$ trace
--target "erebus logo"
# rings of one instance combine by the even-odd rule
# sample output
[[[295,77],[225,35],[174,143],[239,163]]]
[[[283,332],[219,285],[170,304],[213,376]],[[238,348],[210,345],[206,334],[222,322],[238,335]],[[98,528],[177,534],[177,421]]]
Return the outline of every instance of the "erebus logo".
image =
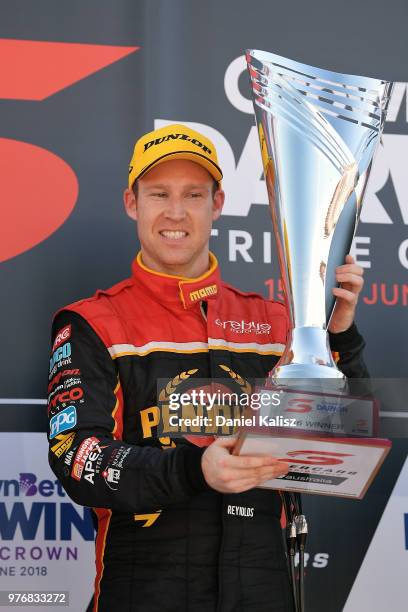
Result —
[[[248,334],[253,333],[258,335],[263,334],[268,334],[271,329],[271,325],[267,323],[263,322],[256,322],[252,321],[248,322],[243,320],[239,321],[233,320],[229,320],[223,321],[220,319],[216,319],[215,324],[225,330],[229,330],[238,334]]]

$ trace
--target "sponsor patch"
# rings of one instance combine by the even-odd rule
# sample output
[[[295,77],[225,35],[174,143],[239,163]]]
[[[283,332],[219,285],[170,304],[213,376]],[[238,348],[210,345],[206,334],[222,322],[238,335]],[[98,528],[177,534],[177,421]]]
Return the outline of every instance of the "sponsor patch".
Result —
[[[52,417],[50,421],[50,439],[55,438],[60,432],[65,431],[71,429],[76,426],[77,420],[77,415],[75,406],[69,406],[57,414]]]
[[[71,343],[67,342],[56,349],[52,354],[50,361],[50,365],[49,369],[51,374],[56,366],[58,367],[66,362],[70,363],[71,349]]]
[[[48,392],[49,394],[52,390],[54,386],[59,384],[62,377],[71,376],[79,376],[80,374],[80,370],[78,369],[66,369],[62,371],[55,375],[49,383],[48,388]]]
[[[75,432],[72,432],[68,434],[60,434],[55,437],[58,441],[55,445],[51,447],[51,451],[58,457],[60,457],[70,449],[74,440],[75,436]]]
[[[52,349],[52,351],[54,351],[62,344],[68,340],[71,336],[71,323],[60,330],[59,331],[56,336]]]
[[[95,437],[86,438],[81,444],[75,456],[75,460],[72,469],[71,476],[78,481],[81,480],[82,474],[87,460],[90,454],[94,448],[98,446],[100,440]]]

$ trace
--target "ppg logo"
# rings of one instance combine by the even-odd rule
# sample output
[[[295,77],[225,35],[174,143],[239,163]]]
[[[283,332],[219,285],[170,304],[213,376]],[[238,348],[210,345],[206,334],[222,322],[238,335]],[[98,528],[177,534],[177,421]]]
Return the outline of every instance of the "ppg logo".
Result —
[[[50,439],[52,439],[58,434],[62,432],[72,428],[76,425],[77,421],[77,417],[76,410],[75,406],[69,406],[51,418],[50,423]]]

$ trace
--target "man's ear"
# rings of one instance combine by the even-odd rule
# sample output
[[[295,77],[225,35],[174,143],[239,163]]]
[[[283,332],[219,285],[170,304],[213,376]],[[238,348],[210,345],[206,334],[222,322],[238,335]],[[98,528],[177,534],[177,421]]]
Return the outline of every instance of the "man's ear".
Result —
[[[123,197],[125,209],[128,216],[133,220],[137,221],[137,199],[132,189],[127,188],[124,192]]]
[[[222,189],[218,189],[215,193],[213,199],[213,221],[217,220],[220,217],[224,203],[225,197],[225,193]]]

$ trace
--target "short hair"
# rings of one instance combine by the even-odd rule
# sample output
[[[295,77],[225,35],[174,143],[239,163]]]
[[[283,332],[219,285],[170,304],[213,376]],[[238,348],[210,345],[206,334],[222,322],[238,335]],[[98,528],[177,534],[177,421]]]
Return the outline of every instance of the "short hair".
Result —
[[[216,192],[219,188],[219,183],[214,179],[213,178],[212,189],[212,197],[214,198]],[[132,190],[136,198],[137,196],[138,198],[138,179],[136,179],[133,184],[132,186]]]

